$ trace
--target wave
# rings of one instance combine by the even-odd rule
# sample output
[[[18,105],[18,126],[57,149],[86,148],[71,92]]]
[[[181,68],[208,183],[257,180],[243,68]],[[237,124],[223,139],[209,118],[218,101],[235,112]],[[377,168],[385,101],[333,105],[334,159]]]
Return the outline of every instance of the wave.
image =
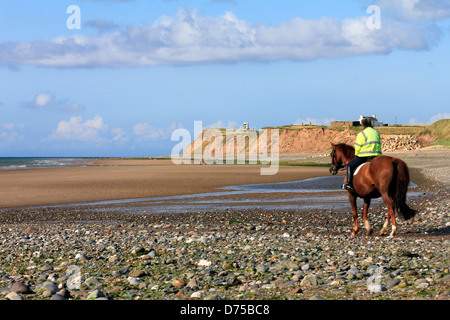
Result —
[[[82,158],[52,158],[30,157],[0,157],[0,170],[14,170],[19,169],[40,168],[63,167],[71,167],[76,166],[85,165],[90,163],[88,159]]]

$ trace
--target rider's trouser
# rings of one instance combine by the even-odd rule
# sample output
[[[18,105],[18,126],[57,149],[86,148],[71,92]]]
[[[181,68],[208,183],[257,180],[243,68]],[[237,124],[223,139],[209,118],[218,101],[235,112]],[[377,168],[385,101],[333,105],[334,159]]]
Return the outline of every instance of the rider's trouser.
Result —
[[[353,178],[353,174],[356,168],[365,163],[369,160],[373,158],[374,157],[356,157],[350,161],[347,165],[347,184],[353,187],[353,183],[352,182]]]

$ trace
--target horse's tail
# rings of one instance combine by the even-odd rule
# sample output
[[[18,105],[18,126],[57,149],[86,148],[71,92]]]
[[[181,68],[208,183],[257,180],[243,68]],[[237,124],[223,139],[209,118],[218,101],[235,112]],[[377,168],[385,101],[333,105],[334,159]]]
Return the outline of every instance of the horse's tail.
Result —
[[[394,210],[400,213],[405,220],[410,220],[416,215],[416,211],[412,209],[407,205],[406,200],[406,196],[408,188],[410,181],[410,177],[408,168],[405,162],[399,159],[394,159],[393,163],[394,171],[394,183],[393,188],[391,188],[392,192],[391,197],[394,201]]]

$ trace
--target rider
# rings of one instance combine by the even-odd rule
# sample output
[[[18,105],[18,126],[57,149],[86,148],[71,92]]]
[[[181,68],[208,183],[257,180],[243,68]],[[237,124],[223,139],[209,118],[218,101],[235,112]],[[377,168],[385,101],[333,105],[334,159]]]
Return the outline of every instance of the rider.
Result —
[[[353,174],[355,169],[362,164],[368,161],[373,159],[374,157],[382,155],[380,136],[378,132],[372,126],[371,120],[368,118],[364,118],[361,120],[361,124],[363,127],[363,131],[358,134],[354,145],[355,149],[355,158],[350,161],[347,165],[347,183],[343,185],[343,189],[354,191],[352,182],[353,178]]]

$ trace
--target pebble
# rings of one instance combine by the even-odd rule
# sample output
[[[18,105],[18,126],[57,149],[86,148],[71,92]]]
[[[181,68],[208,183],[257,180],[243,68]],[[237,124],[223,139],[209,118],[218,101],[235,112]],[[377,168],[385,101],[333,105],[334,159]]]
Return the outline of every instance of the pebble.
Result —
[[[131,277],[136,278],[140,278],[145,276],[146,274],[146,272],[142,270],[136,270],[132,272],[128,275]]]
[[[182,280],[177,279],[173,281],[172,284],[175,287],[182,287],[186,285],[186,282]]]
[[[12,292],[14,292],[19,294],[23,293],[21,294],[31,293],[30,287],[27,285],[19,281],[17,281],[13,283],[9,290]]]
[[[371,285],[368,287],[368,291],[373,293],[377,293],[381,292],[386,291],[386,288],[381,285]]]
[[[88,295],[86,299],[89,300],[96,300],[100,298],[106,298],[106,295],[100,290],[92,290]]]
[[[12,292],[8,293],[5,297],[6,299],[13,300],[24,300],[23,296],[19,294],[16,292]]]

